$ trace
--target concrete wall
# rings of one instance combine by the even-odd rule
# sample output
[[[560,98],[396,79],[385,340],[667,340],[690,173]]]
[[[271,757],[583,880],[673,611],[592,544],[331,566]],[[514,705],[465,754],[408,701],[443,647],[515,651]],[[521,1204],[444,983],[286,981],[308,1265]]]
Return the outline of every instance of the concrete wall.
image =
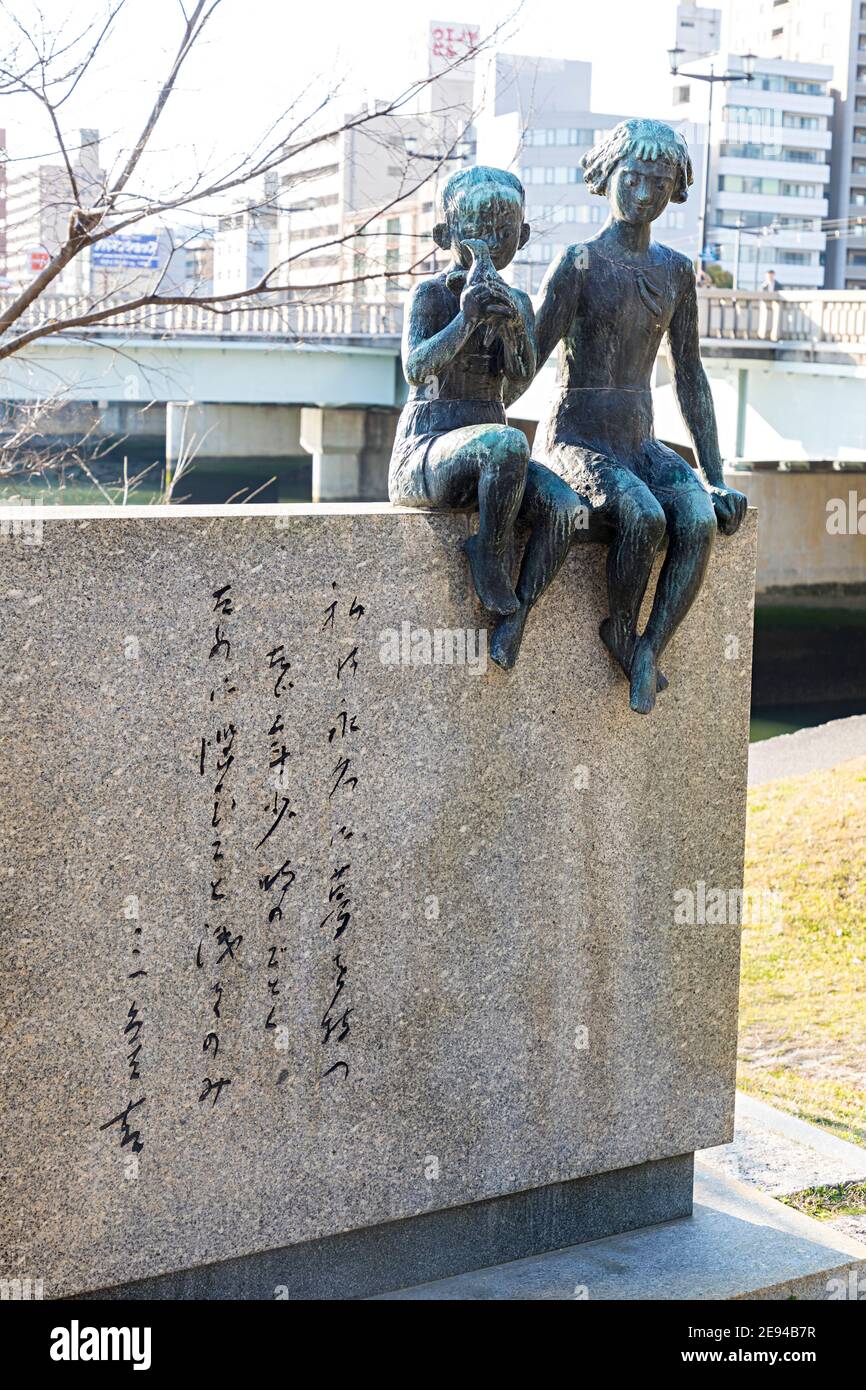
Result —
[[[759,592],[774,588],[860,586],[866,593],[866,475],[835,472],[736,471],[725,475],[728,482],[746,494],[751,505],[758,509],[758,555],[757,588]],[[835,519],[843,515],[846,530],[838,531]]]
[[[170,402],[167,406],[166,435],[166,459],[174,461],[189,453],[209,458],[285,458],[303,453],[300,438],[301,408],[278,405],[204,405],[193,402]]]

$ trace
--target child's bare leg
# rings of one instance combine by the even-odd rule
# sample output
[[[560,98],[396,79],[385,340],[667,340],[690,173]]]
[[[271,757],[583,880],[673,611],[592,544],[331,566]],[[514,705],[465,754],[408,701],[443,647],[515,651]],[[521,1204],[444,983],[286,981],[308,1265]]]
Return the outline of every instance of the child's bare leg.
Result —
[[[654,689],[650,698],[650,673],[673,634],[688,612],[701,586],[717,528],[714,510],[709,495],[701,488],[696,486],[680,493],[666,508],[668,535],[668,548],[657,585],[652,611],[645,630],[635,649],[632,673],[631,707],[639,712],[649,712],[654,702]]]
[[[479,531],[465,543],[476,589],[484,606],[498,614],[512,613],[518,608],[518,602],[507,566],[509,545],[524,493],[529,455],[529,446],[525,435],[518,429],[500,426],[487,442],[488,457],[481,465],[478,485]]]
[[[529,458],[528,442],[522,431],[503,425],[492,424],[464,427],[445,434],[430,448],[427,461],[428,490],[434,506],[469,506],[477,498],[479,510],[479,529],[464,545],[470,564],[474,584],[480,600],[487,609],[501,615],[515,612],[518,604],[508,566],[509,548],[515,522],[523,497]]]
[[[610,613],[600,626],[600,636],[629,679],[637,638],[638,616],[657,550],[665,534],[665,516],[661,506],[646,486],[625,470],[610,470],[626,475],[624,487],[614,490],[604,511],[604,520],[612,526],[614,535],[608,550],[607,573]]]
[[[567,554],[575,528],[581,522],[587,503],[565,481],[540,464],[530,460],[523,502],[518,517],[532,528],[524,552],[516,590],[519,606],[513,614],[501,618],[494,631],[491,644],[491,658],[505,669],[511,669],[516,663],[527,618],[531,609],[556,576]]]

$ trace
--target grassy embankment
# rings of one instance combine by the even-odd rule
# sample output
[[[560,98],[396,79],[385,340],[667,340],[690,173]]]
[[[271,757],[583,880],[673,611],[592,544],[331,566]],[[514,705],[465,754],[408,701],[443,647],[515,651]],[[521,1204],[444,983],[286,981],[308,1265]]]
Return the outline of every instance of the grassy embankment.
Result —
[[[746,885],[751,891],[772,890],[782,895],[779,924],[744,927],[738,1083],[743,1090],[850,1141],[866,1146],[866,758],[833,769],[753,789],[749,794],[746,851]]]

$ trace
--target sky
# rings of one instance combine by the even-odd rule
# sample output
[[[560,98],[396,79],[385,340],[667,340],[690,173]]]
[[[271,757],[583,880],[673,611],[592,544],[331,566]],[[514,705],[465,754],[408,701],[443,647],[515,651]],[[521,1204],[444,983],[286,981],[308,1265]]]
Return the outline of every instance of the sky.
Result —
[[[486,33],[503,19],[505,0],[456,0],[445,9],[405,0],[328,0],[300,5],[290,0],[221,0],[202,42],[185,67],[177,91],[159,125],[142,179],[152,187],[180,176],[193,164],[215,170],[251,146],[273,119],[298,98],[308,106],[340,82],[336,106],[350,110],[366,98],[390,98],[423,69],[428,20],[474,21]],[[593,106],[595,110],[663,116],[669,113],[670,84],[666,51],[673,41],[677,0],[526,0],[507,22],[499,47],[515,52],[590,60],[593,64]],[[127,0],[98,62],[63,109],[63,127],[95,126],[101,129],[104,163],[117,156],[141,125],[182,30],[181,0]],[[14,160],[51,149],[50,128],[30,97],[0,99],[0,125],[6,125],[8,154]],[[68,37],[107,9],[107,0],[40,0],[48,25]],[[7,52],[12,34],[9,9],[30,25],[37,8],[32,0],[12,0],[12,5],[0,4],[0,51]]]

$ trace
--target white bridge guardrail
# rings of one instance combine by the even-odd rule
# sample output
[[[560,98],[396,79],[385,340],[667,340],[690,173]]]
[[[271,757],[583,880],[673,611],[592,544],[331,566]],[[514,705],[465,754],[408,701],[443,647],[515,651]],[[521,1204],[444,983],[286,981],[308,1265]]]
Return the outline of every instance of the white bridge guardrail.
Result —
[[[247,301],[229,310],[213,311],[202,305],[147,306],[124,312],[100,324],[64,330],[72,334],[92,336],[143,335],[158,337],[233,336],[282,340],[373,339],[399,336],[402,330],[403,304],[379,301],[275,304]],[[817,347],[858,348],[866,354],[866,291],[785,291],[770,293],[712,289],[699,291],[700,338],[708,342],[809,344]],[[13,335],[59,319],[69,319],[87,311],[89,304],[82,296],[43,296],[33,302],[8,332]],[[9,295],[0,298],[0,309],[12,302]]]
[[[800,343],[824,347],[852,347],[866,353],[866,291],[815,291],[745,292],[723,289],[699,290],[699,321],[701,338],[709,341],[763,343]]]
[[[265,303],[243,300],[235,307],[214,311],[200,304],[151,305],[123,311],[99,324],[68,329],[68,333],[93,335],[142,334],[150,336],[234,336],[275,338],[374,338],[399,335],[402,329],[402,304],[389,302]],[[53,321],[73,319],[87,313],[92,306],[86,298],[73,295],[44,295],[32,303],[8,332],[13,335]],[[0,311],[8,307],[13,299],[8,295],[0,298]],[[98,308],[109,307],[103,300]]]

